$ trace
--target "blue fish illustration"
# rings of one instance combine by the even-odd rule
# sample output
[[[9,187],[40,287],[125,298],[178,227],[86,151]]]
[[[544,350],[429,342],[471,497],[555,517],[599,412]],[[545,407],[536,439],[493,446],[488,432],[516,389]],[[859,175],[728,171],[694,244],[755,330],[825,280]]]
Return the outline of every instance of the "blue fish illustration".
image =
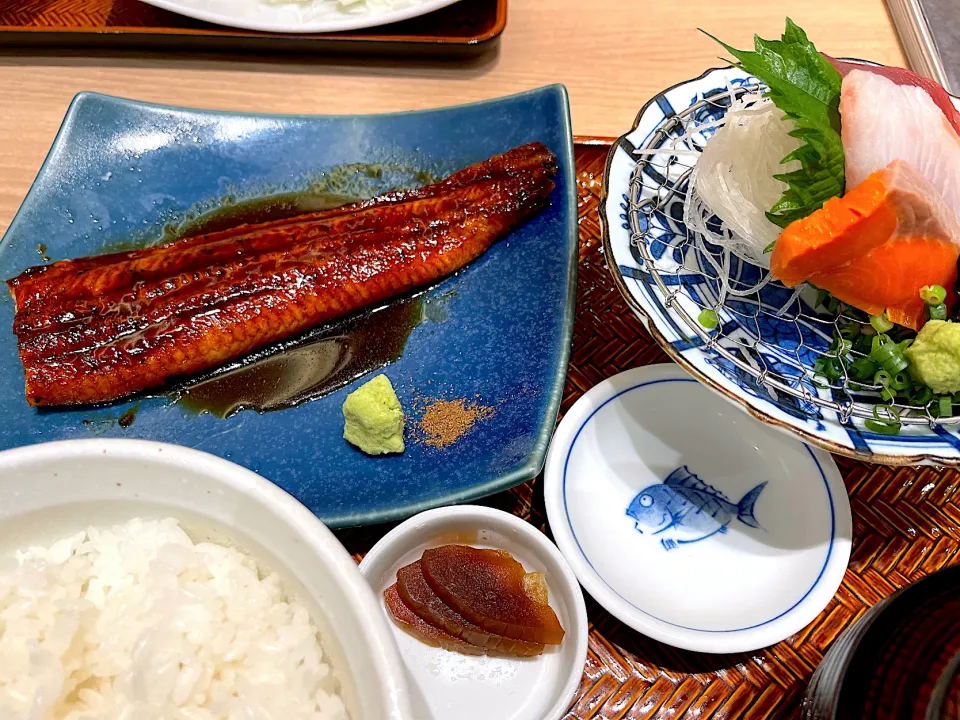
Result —
[[[659,540],[666,550],[703,540],[716,534],[726,532],[728,525],[735,519],[752,528],[761,528],[754,514],[754,508],[757,500],[767,483],[763,482],[746,493],[738,503],[733,502],[717,489],[705,483],[685,466],[672,471],[663,483],[649,486],[634,497],[625,513],[635,521],[635,528],[642,533],[646,530],[655,536],[669,531],[670,537],[664,537]]]

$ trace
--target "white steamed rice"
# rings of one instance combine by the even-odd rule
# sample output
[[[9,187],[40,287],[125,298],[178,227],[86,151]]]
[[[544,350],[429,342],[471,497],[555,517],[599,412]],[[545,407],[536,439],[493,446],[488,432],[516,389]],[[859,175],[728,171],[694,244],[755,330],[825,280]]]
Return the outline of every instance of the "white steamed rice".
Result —
[[[59,541],[48,548],[32,547],[0,566],[0,720],[300,720],[343,720],[347,717],[331,668],[325,663],[319,637],[306,609],[286,596],[276,573],[261,575],[254,560],[238,550],[213,543],[193,543],[175,520],[148,521],[136,519],[108,530],[90,529]]]

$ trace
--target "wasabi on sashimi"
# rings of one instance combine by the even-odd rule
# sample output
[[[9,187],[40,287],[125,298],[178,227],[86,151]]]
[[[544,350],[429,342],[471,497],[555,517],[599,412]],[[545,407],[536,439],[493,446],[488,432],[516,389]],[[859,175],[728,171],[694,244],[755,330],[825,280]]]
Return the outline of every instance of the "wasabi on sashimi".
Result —
[[[953,393],[960,392],[960,325],[947,321],[930,320],[923,328],[911,346],[904,351],[911,364],[910,368],[913,376],[937,393]]]

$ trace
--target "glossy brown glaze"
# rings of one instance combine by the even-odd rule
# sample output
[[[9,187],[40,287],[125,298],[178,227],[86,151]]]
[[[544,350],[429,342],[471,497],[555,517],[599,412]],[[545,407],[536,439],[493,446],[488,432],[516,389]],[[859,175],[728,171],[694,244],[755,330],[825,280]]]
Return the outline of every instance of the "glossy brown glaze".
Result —
[[[473,166],[420,190],[390,194],[333,210],[187,238],[153,248],[60,262],[29,270],[8,282],[17,307],[14,325],[25,370],[27,400],[34,405],[61,405],[105,402],[161,386],[172,380],[222,365],[263,347],[439,279],[471,262],[516,226],[546,205],[557,169],[554,155],[541,144],[529,144]]]
[[[474,548],[462,545],[446,545],[424,551],[420,565],[425,580],[443,602],[472,623],[491,633],[529,642],[559,644],[565,633],[555,613],[545,600],[541,578],[525,580],[527,574],[521,564],[505,551]],[[532,597],[527,588],[535,589]]]
[[[544,645],[510,638],[487,631],[463,617],[444,602],[425,580],[421,567],[421,562],[417,561],[398,570],[397,575],[397,586],[400,598],[416,614],[427,623],[486,651],[495,651],[522,656],[535,656],[543,653]]]
[[[428,623],[419,616],[408,606],[404,603],[399,593],[397,583],[384,590],[384,603],[389,612],[392,619],[399,627],[420,641],[432,647],[437,647],[467,655],[484,655],[484,649],[463,640],[458,637]]]

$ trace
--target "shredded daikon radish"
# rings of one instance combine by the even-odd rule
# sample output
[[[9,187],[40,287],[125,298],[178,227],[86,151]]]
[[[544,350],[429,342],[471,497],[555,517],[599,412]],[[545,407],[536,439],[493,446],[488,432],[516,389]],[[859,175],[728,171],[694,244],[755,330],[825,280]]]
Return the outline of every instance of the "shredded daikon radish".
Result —
[[[763,92],[754,92],[738,95],[739,89],[729,84],[727,92],[710,98],[715,105],[729,97],[730,107],[722,118],[690,123],[682,134],[670,137],[661,147],[634,149],[641,163],[656,162],[647,158],[674,157],[681,167],[687,158],[694,158],[695,165],[689,170],[683,220],[702,272],[717,281],[718,296],[709,304],[715,309],[723,306],[728,297],[750,298],[772,281],[768,271],[748,281],[740,269],[732,274],[731,253],[745,261],[769,270],[770,260],[767,249],[779,236],[780,228],[766,218],[766,214],[779,200],[787,186],[773,175],[788,173],[800,167],[799,161],[780,162],[801,144],[789,135],[793,125]],[[778,317],[792,310],[803,286],[797,288],[775,312]]]
[[[771,101],[757,94],[742,96],[726,113],[723,124],[710,139],[697,162],[689,187],[687,208],[693,231],[704,233],[708,239],[744,259],[766,268],[770,266],[769,254],[763,251],[779,237],[780,229],[764,215],[780,198],[787,186],[773,176],[800,168],[799,160],[783,164],[781,160],[800,145],[800,141],[788,134],[794,126]],[[727,231],[719,234],[706,229],[706,221],[714,214],[721,220]]]

